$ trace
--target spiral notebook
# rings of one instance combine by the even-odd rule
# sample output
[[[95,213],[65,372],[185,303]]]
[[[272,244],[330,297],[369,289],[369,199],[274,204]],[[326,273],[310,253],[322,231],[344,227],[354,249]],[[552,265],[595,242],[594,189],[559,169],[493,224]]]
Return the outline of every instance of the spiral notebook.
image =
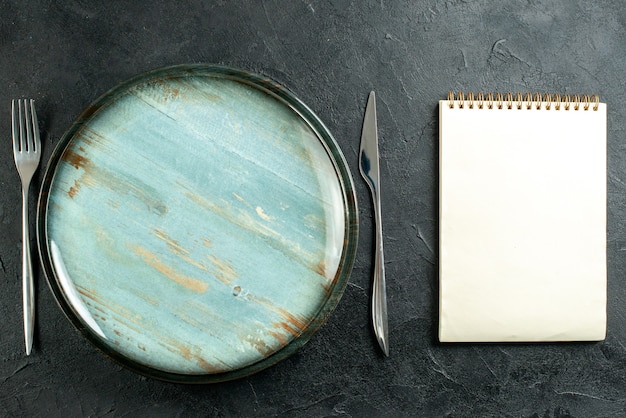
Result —
[[[492,342],[595,341],[604,339],[606,332],[606,239],[607,107],[594,96],[467,94],[459,93],[439,102],[440,116],[440,245],[439,268],[440,282],[439,339],[443,342]]]

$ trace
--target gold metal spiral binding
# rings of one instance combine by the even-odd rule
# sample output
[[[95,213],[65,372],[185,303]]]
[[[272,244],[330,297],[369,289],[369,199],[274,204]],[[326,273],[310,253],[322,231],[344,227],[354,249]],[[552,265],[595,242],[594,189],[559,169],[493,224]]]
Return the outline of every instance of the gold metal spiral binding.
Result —
[[[570,109],[571,101],[569,94],[565,94],[563,97],[564,108],[565,110],[569,110]]]
[[[503,107],[503,97],[501,93],[497,93],[496,96],[496,104],[498,109],[502,109]]]
[[[555,106],[555,110],[560,110],[561,104],[561,98],[560,94],[556,93],[554,96]]]
[[[487,104],[487,108],[490,109],[494,108],[493,107],[494,98],[493,93],[488,93],[486,97]]]
[[[469,92],[467,96],[468,107],[471,109],[473,109],[474,105],[474,96],[473,92]]]
[[[572,101],[574,105],[574,110],[579,110],[580,106],[580,96],[576,94],[572,96]]]
[[[531,93],[527,92],[524,97],[524,101],[526,104],[526,109],[530,110],[532,107],[532,101],[533,101]]]
[[[533,101],[535,104],[537,110],[541,110],[542,98],[540,93],[535,93],[535,94],[533,97]]]
[[[592,110],[596,111],[598,110],[600,102],[599,96],[597,94],[593,94],[590,99],[591,103],[592,101],[594,105]]]
[[[523,95],[519,92],[514,94],[509,92],[504,94],[500,93],[486,93],[479,92],[475,93],[471,92],[467,93],[461,92],[455,93],[451,91],[448,94],[448,105],[452,110],[455,106],[462,110],[466,105],[470,110],[475,108],[482,109],[485,107],[488,109],[513,109],[513,108],[530,110],[535,109],[554,110],[558,111],[562,109],[568,112],[571,108],[575,111],[581,110],[586,111],[592,110],[597,112],[600,102],[598,94],[591,95],[583,94],[582,96],[575,94],[571,96],[568,94],[532,93],[528,92]]]
[[[589,96],[585,94],[582,97],[583,106],[584,110],[588,110],[589,108]]]
[[[543,100],[545,104],[545,108],[546,110],[550,110],[552,103],[552,97],[550,94],[546,93],[543,97]]]

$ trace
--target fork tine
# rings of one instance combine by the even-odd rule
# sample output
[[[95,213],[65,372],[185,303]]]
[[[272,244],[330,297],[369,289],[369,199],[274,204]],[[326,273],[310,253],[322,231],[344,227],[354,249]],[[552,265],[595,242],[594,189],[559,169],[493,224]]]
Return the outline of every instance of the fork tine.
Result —
[[[19,120],[18,118],[19,123],[20,151],[25,153],[26,149],[26,141],[24,129],[25,129],[24,125],[23,108],[22,103],[22,99],[18,99],[18,112]]]
[[[33,151],[38,152],[41,146],[37,115],[35,109],[34,99],[31,99],[30,102],[31,112],[31,116],[32,130],[34,139],[33,146]]]
[[[23,99],[22,103],[24,110],[24,118],[21,120],[25,127],[26,137],[25,146],[22,150],[29,153],[33,151],[33,137],[32,130],[31,115],[27,99]]]
[[[12,127],[13,147],[14,155],[19,153],[20,149],[19,126],[19,103],[17,103],[16,99],[12,99]]]

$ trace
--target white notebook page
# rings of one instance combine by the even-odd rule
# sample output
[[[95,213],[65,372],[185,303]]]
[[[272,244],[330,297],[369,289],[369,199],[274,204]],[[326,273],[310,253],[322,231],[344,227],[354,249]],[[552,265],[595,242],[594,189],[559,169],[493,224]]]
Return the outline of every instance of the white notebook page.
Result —
[[[449,101],[440,101],[440,249],[439,260],[440,276],[439,337],[441,342],[544,341],[603,340],[606,333],[606,163],[606,104],[600,103],[597,110],[566,109],[506,108],[449,108]]]

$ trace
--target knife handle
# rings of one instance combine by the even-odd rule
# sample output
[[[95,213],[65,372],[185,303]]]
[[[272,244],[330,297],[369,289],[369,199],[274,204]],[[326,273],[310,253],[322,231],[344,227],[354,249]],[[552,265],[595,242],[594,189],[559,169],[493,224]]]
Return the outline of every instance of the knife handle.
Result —
[[[376,223],[375,252],[372,298],[372,318],[375,335],[382,350],[386,357],[389,355],[388,333],[387,304],[385,276],[383,243],[382,224],[380,205],[380,200],[377,192],[374,198],[375,225]]]

